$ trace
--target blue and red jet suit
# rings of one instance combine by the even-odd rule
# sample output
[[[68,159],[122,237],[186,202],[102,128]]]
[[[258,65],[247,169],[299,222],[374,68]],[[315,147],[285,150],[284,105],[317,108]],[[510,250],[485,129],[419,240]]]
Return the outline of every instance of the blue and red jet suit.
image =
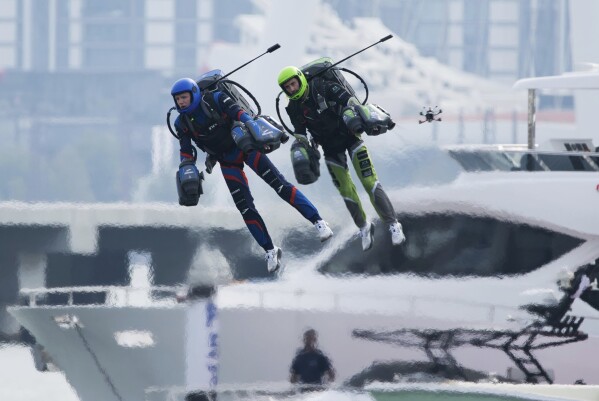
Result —
[[[231,131],[234,122],[238,121],[245,124],[254,122],[250,115],[245,111],[225,93],[217,90],[200,95],[200,90],[194,80],[185,78],[176,82],[171,92],[174,96],[182,91],[177,91],[177,87],[184,88],[188,85],[192,94],[192,103],[184,109],[177,108],[180,114],[177,118],[174,125],[179,136],[181,161],[194,160],[192,141],[200,149],[208,154],[206,165],[209,173],[214,162],[219,162],[223,176],[236,206],[240,212],[249,231],[261,247],[267,252],[275,248],[264,221],[255,206],[244,170],[244,164],[248,165],[258,176],[274,189],[279,196],[297,210],[305,218],[314,224],[322,220],[316,208],[299,189],[287,181],[265,154],[255,150],[245,153],[240,149],[232,138]],[[207,110],[215,110],[221,118],[214,118],[214,113],[205,111],[200,102],[206,102],[208,106]]]

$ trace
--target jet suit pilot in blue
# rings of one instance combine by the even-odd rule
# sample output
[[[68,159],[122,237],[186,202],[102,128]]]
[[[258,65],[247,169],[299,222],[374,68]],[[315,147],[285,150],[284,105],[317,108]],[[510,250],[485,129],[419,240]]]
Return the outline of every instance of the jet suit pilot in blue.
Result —
[[[240,212],[248,229],[256,241],[266,252],[267,268],[270,273],[279,270],[282,250],[274,245],[263,220],[255,205],[244,170],[244,164],[248,165],[256,174],[275,190],[280,197],[292,206],[316,227],[320,240],[325,241],[331,237],[333,233],[326,222],[321,218],[316,208],[295,186],[288,182],[264,153],[260,151],[252,150],[245,153],[238,147],[231,134],[234,124],[242,124],[249,129],[259,130],[251,116],[225,93],[218,90],[212,91],[201,91],[195,80],[188,78],[181,78],[173,84],[171,91],[179,115],[174,123],[179,138],[181,163],[195,162],[194,148],[191,141],[200,149],[206,153],[206,172],[210,173],[216,162],[220,164],[222,174],[236,206]]]

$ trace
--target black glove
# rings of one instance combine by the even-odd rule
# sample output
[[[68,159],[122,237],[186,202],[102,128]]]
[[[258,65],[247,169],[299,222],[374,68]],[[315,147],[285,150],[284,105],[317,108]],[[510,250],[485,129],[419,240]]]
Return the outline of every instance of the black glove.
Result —
[[[362,107],[359,105],[355,106],[346,106],[342,111],[342,119],[349,131],[354,134],[360,134],[364,132],[365,128],[363,120],[357,112],[355,107]]]
[[[306,136],[301,134],[294,134],[295,139],[296,139],[301,143],[307,148],[310,148],[311,146],[310,142]]]
[[[193,206],[197,205],[201,194],[203,193],[202,187],[203,173],[199,173],[193,159],[185,159],[180,163],[178,171],[176,173],[176,183],[179,200],[179,204],[185,206]]]
[[[217,160],[215,156],[211,155],[207,155],[205,161],[205,171],[210,175],[214,167],[217,163]]]

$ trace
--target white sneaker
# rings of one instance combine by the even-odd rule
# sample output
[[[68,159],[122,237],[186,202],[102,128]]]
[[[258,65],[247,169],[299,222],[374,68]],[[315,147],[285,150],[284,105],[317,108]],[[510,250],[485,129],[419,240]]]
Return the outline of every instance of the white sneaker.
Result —
[[[275,272],[280,269],[282,252],[281,248],[275,246],[273,249],[266,251],[266,255],[267,265],[268,272]]]
[[[360,235],[362,239],[362,245],[363,251],[369,250],[372,247],[373,243],[374,225],[370,222],[368,222],[365,226],[360,229]]]
[[[395,246],[399,245],[404,242],[406,238],[404,234],[402,229],[402,225],[397,221],[389,225],[389,231],[391,232],[391,236],[392,244]]]
[[[330,228],[327,222],[323,220],[318,220],[314,225],[318,231],[319,238],[321,242],[325,242],[333,236],[333,232]]]

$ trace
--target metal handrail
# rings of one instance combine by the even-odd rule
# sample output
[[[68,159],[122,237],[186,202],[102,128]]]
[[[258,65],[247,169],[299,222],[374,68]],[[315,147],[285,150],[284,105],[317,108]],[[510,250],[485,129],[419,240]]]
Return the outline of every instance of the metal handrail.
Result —
[[[374,302],[383,302],[396,305],[402,302],[408,307],[402,314],[413,316],[421,313],[420,309],[426,304],[437,304],[463,306],[474,308],[481,311],[485,311],[486,319],[476,321],[488,323],[497,322],[497,312],[501,310],[508,313],[525,315],[524,311],[515,306],[472,301],[440,297],[432,298],[424,296],[410,295],[385,295],[362,292],[342,293],[331,291],[324,291],[289,289],[284,289],[236,288],[236,295],[255,295],[255,300],[244,298],[240,301],[230,300],[219,302],[221,308],[243,307],[264,309],[271,308],[276,305],[275,309],[302,309],[307,308],[337,312],[350,311],[348,306],[344,306],[344,301],[355,301],[361,299]],[[302,304],[302,300],[310,296],[319,298],[321,302],[318,309],[311,305]],[[287,304],[281,301],[280,297],[286,297]],[[277,302],[269,301],[277,298]],[[392,315],[398,315],[395,311]],[[385,312],[378,310],[381,314]]]
[[[77,294],[88,294],[92,293],[105,294],[108,301],[110,295],[117,294],[124,294],[124,305],[129,305],[132,293],[152,292],[161,291],[167,293],[172,293],[173,300],[178,295],[187,291],[187,287],[183,286],[158,286],[144,287],[122,286],[79,286],[75,287],[39,288],[25,288],[20,290],[20,294],[28,298],[28,306],[33,307],[38,305],[38,298],[52,294],[63,294],[67,295],[67,299],[66,303],[59,304],[51,306],[74,306],[74,296]]]
[[[269,308],[290,309],[315,308],[304,303],[308,296],[317,297],[321,303],[319,309],[335,312],[351,312],[351,308],[345,301],[354,302],[365,299],[374,303],[383,302],[396,305],[402,302],[406,307],[401,314],[410,316],[421,315],[423,306],[437,304],[463,306],[483,311],[479,316],[486,316],[486,319],[464,319],[464,321],[476,321],[482,323],[506,323],[508,319],[499,321],[498,311],[503,311],[507,316],[511,313],[525,316],[526,312],[513,305],[506,305],[439,297],[433,299],[429,297],[412,295],[385,295],[362,292],[342,293],[330,291],[322,291],[290,289],[285,290],[253,288],[235,288],[236,295],[255,295],[254,301],[245,298],[241,301],[217,300],[219,307],[224,309],[238,307],[243,307],[264,309]],[[142,291],[152,292],[159,291],[172,294],[172,301],[180,302],[189,289],[185,286],[162,286],[140,287],[116,286],[85,286],[81,287],[70,287],[22,289],[21,294],[27,296],[29,301],[27,306],[32,307],[38,306],[37,298],[50,294],[68,294],[66,302],[62,304],[44,305],[42,306],[76,306],[74,302],[74,294],[104,293],[108,296],[102,305],[110,304],[109,294],[124,293],[126,298],[118,305],[125,306],[130,304],[130,294]],[[286,297],[285,302],[273,301],[276,297]],[[390,311],[378,311],[382,314]],[[397,310],[391,314],[398,315]],[[153,302],[158,305],[161,301]]]

